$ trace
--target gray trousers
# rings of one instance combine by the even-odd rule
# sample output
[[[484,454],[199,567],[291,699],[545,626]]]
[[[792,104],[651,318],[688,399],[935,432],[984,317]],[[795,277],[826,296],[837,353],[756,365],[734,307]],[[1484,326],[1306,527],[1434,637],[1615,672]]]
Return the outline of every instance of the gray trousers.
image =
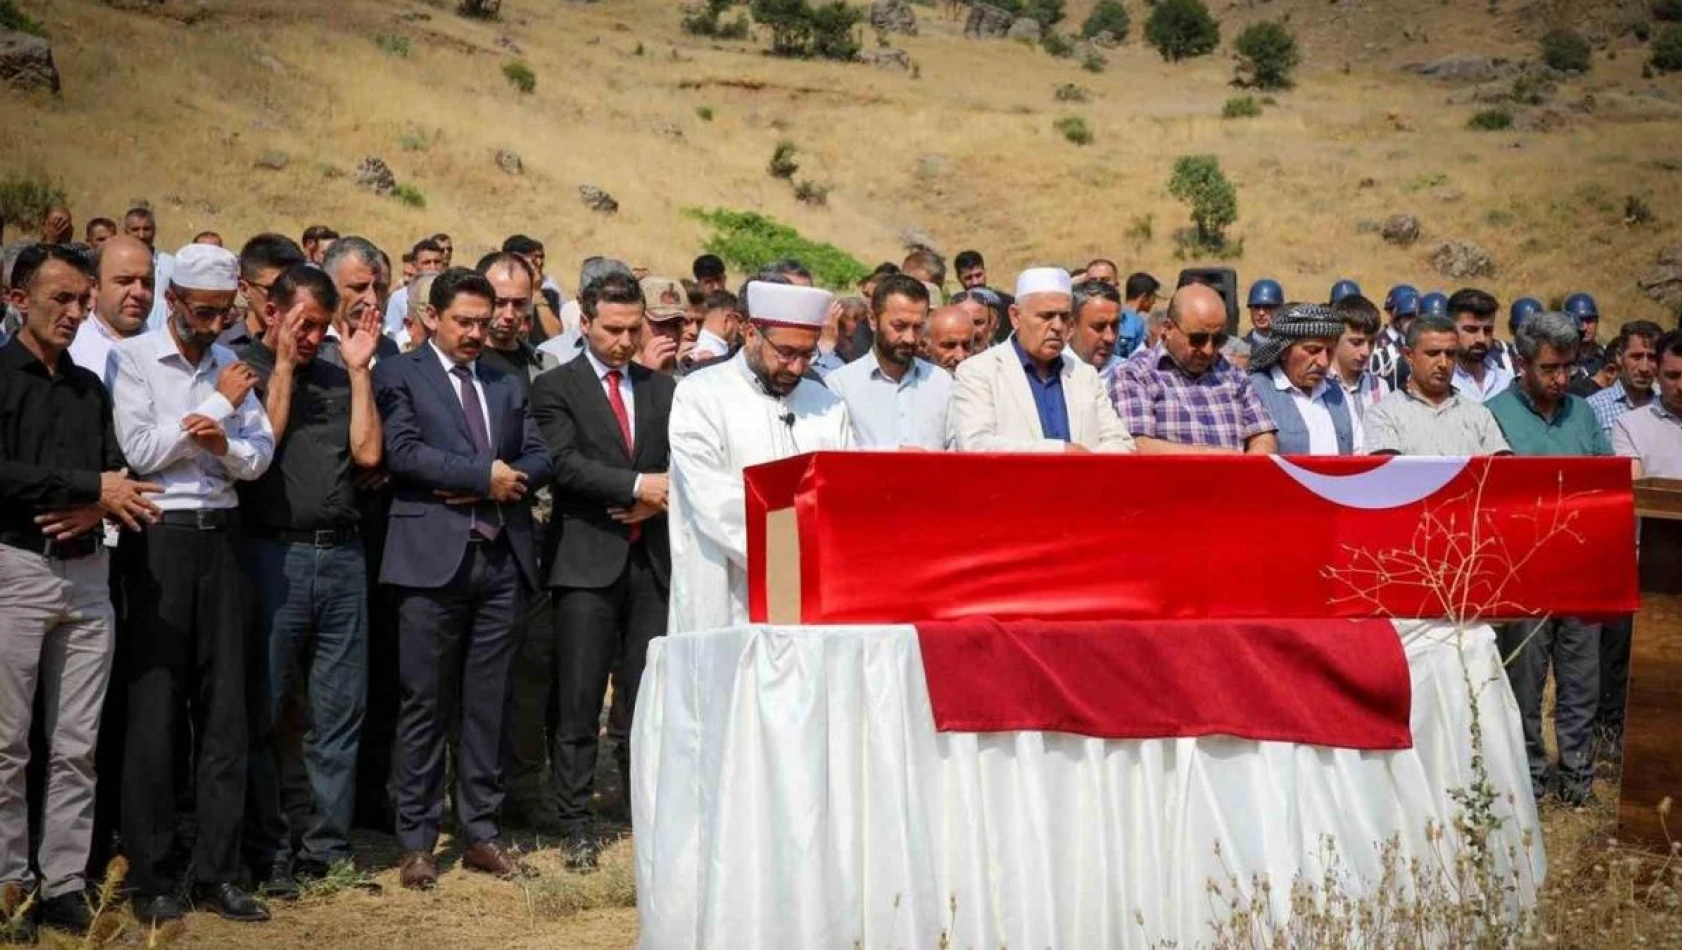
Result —
[[[1503,656],[1508,658],[1507,673],[1520,711],[1534,791],[1538,801],[1553,787],[1554,771],[1544,745],[1542,711],[1544,689],[1551,664],[1555,681],[1554,719],[1559,755],[1558,782],[1566,793],[1586,793],[1592,783],[1595,741],[1592,726],[1598,708],[1600,688],[1599,657],[1601,626],[1572,618],[1551,618],[1510,624],[1500,631],[1499,642]]]
[[[34,700],[38,687],[42,694],[48,752],[41,838],[37,862],[43,876],[42,897],[50,898],[82,890],[92,841],[95,806],[95,753],[102,706],[112,665],[114,616],[111,601],[106,550],[72,561],[52,560],[0,544],[0,883],[16,882],[32,887],[25,777]]]

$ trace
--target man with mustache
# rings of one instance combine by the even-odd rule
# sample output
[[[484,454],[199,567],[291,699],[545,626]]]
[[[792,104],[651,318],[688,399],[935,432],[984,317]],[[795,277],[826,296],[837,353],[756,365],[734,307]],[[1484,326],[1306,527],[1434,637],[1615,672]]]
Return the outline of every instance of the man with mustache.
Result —
[[[1255,388],[1277,426],[1278,452],[1287,455],[1350,455],[1359,452],[1361,436],[1358,416],[1352,409],[1343,386],[1331,377],[1334,354],[1345,325],[1335,309],[1318,304],[1286,304],[1282,312],[1271,315],[1268,331],[1252,352],[1250,370]]]
[[[1167,309],[1166,329],[1157,343],[1124,362],[1114,376],[1110,391],[1115,407],[1143,453],[1174,454],[1270,454],[1277,451],[1276,427],[1248,375],[1227,359],[1222,350],[1229,344],[1224,301],[1211,286],[1190,282],[1173,293]]]
[[[953,386],[950,374],[918,356],[928,323],[930,296],[924,284],[902,273],[883,278],[875,288],[870,317],[874,328],[872,350],[858,359],[830,372],[824,382],[847,406],[858,448],[896,449],[903,446],[941,451],[951,445],[947,411]]]
[[[1370,454],[1390,454],[1432,456],[1504,455],[1512,453],[1493,416],[1482,404],[1455,391],[1453,380],[1460,337],[1455,323],[1443,317],[1422,314],[1409,325],[1402,350],[1409,365],[1409,375],[1403,388],[1394,392],[1366,410],[1363,420],[1365,451]]]
[[[930,316],[928,332],[924,338],[923,357],[950,373],[955,373],[959,365],[974,353],[976,330],[971,313],[959,305],[948,305],[933,311]]]
[[[745,344],[732,359],[712,364],[688,376],[673,397],[669,428],[671,460],[671,582],[668,633],[719,628],[748,621],[747,547],[742,471],[745,467],[814,451],[852,448],[852,427],[845,404],[820,383],[802,377],[819,352],[819,342],[834,297],[827,291],[757,278],[747,283],[743,297],[748,321]]]
[[[498,292],[482,274],[455,267],[437,276],[428,294],[437,318],[433,339],[413,351],[381,361],[375,372],[386,462],[394,489],[379,580],[395,589],[402,690],[397,725],[396,832],[401,849],[400,880],[406,888],[428,890],[437,884],[436,846],[443,823],[446,736],[460,713],[455,806],[462,865],[471,870],[511,879],[522,871],[502,842],[497,813],[503,802],[502,747],[517,638],[514,627],[539,583],[530,494],[550,481],[550,460],[528,405],[524,386],[481,360]]]
[[[145,497],[160,486],[130,479],[112,425],[111,401],[97,375],[66,354],[92,299],[93,276],[85,259],[63,247],[36,243],[19,255],[9,299],[25,319],[16,337],[0,349],[0,477],[0,882],[34,892],[41,922],[58,929],[85,934],[94,918],[84,895],[95,813],[96,743],[112,660],[115,622],[101,522],[108,516],[134,529],[156,517],[157,507]],[[44,782],[39,845],[32,854],[25,763],[30,757],[30,732],[38,695],[45,713]],[[13,942],[34,943],[36,921],[26,912],[11,924]],[[147,281],[151,274],[149,253],[139,255]]]
[[[1655,385],[1659,360],[1658,342],[1663,332],[1658,325],[1650,321],[1641,320],[1627,323],[1608,349],[1609,362],[1617,366],[1618,378],[1606,388],[1587,397],[1602,427],[1610,432],[1617,419],[1626,413],[1650,404],[1656,394]]]
[[[1453,388],[1464,397],[1479,402],[1484,402],[1508,388],[1513,380],[1513,373],[1493,348],[1495,319],[1499,308],[1498,303],[1492,295],[1474,288],[1467,288],[1456,292],[1449,298],[1448,311],[1457,331],[1458,345],[1453,376]]]
[[[239,272],[236,255],[218,246],[191,243],[177,252],[165,299],[169,315],[163,328],[119,343],[112,358],[115,431],[133,472],[164,487],[155,502],[162,511],[156,523],[125,541],[129,626],[118,646],[118,669],[127,694],[122,823],[136,916],[147,926],[183,916],[186,909],[178,896],[181,870],[176,860],[176,740],[190,733],[196,746],[182,758],[194,767],[197,832],[191,863],[196,904],[237,922],[267,920],[267,908],[240,887],[239,834],[246,787],[247,730],[246,661],[247,596],[236,483],[255,480],[267,470],[274,452],[274,435],[253,389],[258,377],[217,340],[237,296]],[[191,697],[192,730],[183,729],[184,697]]]

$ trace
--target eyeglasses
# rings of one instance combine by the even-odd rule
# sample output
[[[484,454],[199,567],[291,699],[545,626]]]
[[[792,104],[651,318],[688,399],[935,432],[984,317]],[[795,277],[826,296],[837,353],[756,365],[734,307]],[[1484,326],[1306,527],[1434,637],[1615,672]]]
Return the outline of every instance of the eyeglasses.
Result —
[[[800,362],[809,362],[817,356],[817,348],[801,349],[790,347],[781,346],[773,342],[769,338],[761,337],[764,343],[776,356],[780,363],[789,364]]]
[[[188,308],[188,312],[197,320],[205,322],[225,320],[236,310],[232,304],[226,307],[216,307],[202,306]]]

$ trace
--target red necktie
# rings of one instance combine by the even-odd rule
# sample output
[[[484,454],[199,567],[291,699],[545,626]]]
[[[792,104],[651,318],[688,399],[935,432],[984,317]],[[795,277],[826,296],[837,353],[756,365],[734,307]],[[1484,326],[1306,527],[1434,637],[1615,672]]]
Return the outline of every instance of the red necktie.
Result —
[[[622,375],[621,370],[611,369],[604,375],[609,403],[617,422],[628,453],[632,452],[634,446],[628,410],[619,386]],[[641,530],[640,524],[634,524],[630,526],[629,540],[634,543],[640,538]]]

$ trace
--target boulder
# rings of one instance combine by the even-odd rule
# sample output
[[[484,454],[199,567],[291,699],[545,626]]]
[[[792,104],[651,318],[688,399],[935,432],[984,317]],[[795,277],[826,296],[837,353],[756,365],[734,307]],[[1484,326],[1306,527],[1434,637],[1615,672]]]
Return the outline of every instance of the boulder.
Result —
[[[1012,13],[978,0],[970,4],[970,10],[965,22],[964,35],[972,39],[994,39],[1006,37],[1013,24]]]
[[[906,0],[878,0],[872,6],[869,13],[869,23],[874,30],[886,34],[900,34],[914,36],[918,33],[917,17]]]
[[[518,175],[523,173],[523,162],[521,156],[516,152],[506,149],[497,150],[495,157],[496,165],[507,174]]]
[[[394,174],[388,165],[380,157],[368,156],[361,160],[356,169],[353,180],[356,185],[369,189],[382,196],[389,196],[395,192],[397,185]]]
[[[1637,287],[1650,298],[1669,309],[1682,310],[1682,241],[1660,251],[1656,259],[1655,267],[1645,275],[1637,279]]]
[[[1025,17],[1018,17],[1011,25],[1006,35],[1008,39],[1020,41],[1037,42],[1041,39],[1043,31],[1039,22],[1033,18]]]
[[[905,50],[892,47],[875,47],[861,50],[856,56],[857,62],[881,69],[902,71],[908,73],[914,69],[915,63]]]
[[[60,91],[60,76],[53,59],[51,46],[46,39],[23,32],[0,32],[0,84],[23,90],[43,89],[56,94]]]
[[[619,204],[613,196],[601,188],[589,184],[579,185],[579,192],[581,199],[591,210],[601,213],[610,215],[616,213],[619,208]]]
[[[1473,242],[1462,240],[1440,242],[1432,248],[1430,258],[1433,267],[1443,276],[1450,279],[1458,280],[1492,275],[1495,269],[1493,260],[1485,250]]]
[[[1412,214],[1396,213],[1387,218],[1383,224],[1381,233],[1386,242],[1402,247],[1410,247],[1419,240],[1421,228],[1418,218]]]
[[[271,149],[263,151],[255,162],[256,167],[277,171],[285,169],[289,163],[289,155],[283,151]]]
[[[1503,61],[1481,56],[1457,55],[1442,58],[1420,66],[1413,67],[1419,74],[1441,80],[1453,82],[1487,82],[1502,74]]]

